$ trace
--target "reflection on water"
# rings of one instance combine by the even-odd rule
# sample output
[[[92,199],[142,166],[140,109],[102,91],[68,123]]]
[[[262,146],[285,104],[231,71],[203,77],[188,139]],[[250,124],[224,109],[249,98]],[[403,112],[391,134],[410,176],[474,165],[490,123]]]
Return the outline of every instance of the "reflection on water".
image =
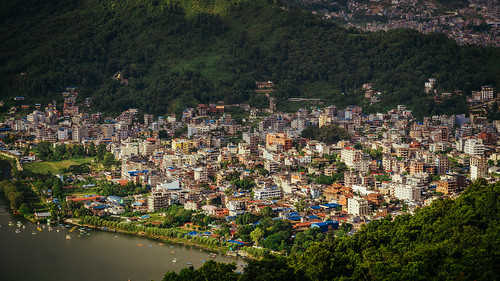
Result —
[[[126,234],[115,234],[106,232],[54,225],[50,226],[43,224],[36,225],[25,221],[19,227],[17,223],[18,219],[3,211],[5,207],[3,201],[0,206],[0,237],[0,280],[104,280],[161,280],[164,274],[169,270],[179,271],[190,264],[197,268],[202,265],[204,261],[210,259],[209,253],[193,247],[165,243],[150,239]],[[215,260],[221,262],[236,262],[240,271],[245,260],[216,255]],[[8,226],[11,221],[13,226]]]

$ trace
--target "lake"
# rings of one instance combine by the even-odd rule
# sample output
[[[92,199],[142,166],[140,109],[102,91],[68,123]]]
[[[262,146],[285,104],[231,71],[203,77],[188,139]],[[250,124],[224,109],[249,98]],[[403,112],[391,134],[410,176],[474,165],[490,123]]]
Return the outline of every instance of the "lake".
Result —
[[[80,234],[79,228],[70,233],[72,227],[68,228],[53,224],[51,232],[46,224],[37,225],[29,222],[22,222],[26,228],[16,226],[19,219],[4,211],[6,207],[4,202],[0,202],[0,255],[0,280],[12,281],[19,280],[49,280],[53,281],[62,280],[68,281],[93,280],[161,280],[166,272],[170,270],[179,271],[190,263],[196,268],[200,267],[204,260],[210,260],[209,252],[203,251],[196,247],[164,243],[151,239],[127,234],[113,233],[96,230],[91,230],[86,233]],[[241,258],[234,258],[217,255],[215,261],[228,263],[236,262],[240,272],[245,261]],[[15,226],[8,226],[9,221],[13,222]],[[71,239],[67,240],[65,235],[70,235]],[[20,233],[14,232],[19,227]],[[173,262],[175,257],[178,262]]]

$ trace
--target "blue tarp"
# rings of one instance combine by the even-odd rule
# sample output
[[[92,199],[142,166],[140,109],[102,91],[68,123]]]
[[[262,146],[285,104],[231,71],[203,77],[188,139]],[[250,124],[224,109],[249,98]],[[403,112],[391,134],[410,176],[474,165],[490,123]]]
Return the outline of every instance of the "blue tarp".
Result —
[[[246,244],[245,243],[241,241],[233,240],[229,240],[226,242],[229,242],[237,244],[242,246]]]

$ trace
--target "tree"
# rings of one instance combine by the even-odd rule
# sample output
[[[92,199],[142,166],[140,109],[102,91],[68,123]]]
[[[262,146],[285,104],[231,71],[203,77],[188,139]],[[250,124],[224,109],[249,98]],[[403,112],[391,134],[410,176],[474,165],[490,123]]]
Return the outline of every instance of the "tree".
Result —
[[[104,156],[103,161],[103,165],[105,168],[109,168],[113,166],[115,161],[115,159],[113,155],[111,153],[107,152]]]
[[[264,235],[264,231],[259,227],[258,227],[250,233],[251,240],[252,239],[257,246],[259,243],[259,242]]]
[[[106,145],[102,143],[98,145],[97,148],[96,154],[98,161],[102,161],[103,160],[105,155],[107,151],[106,149]]]
[[[47,161],[51,158],[53,153],[51,145],[49,142],[47,142],[43,141],[39,143],[37,147],[38,155],[42,160]]]
[[[250,260],[244,270],[243,274],[240,278],[240,281],[261,280],[287,281],[302,280],[307,280],[304,275],[300,272],[295,270],[288,265],[286,257],[271,255],[269,254],[260,260]]]
[[[95,142],[91,142],[88,148],[87,153],[88,156],[95,156],[96,152],[96,147],[94,143]]]
[[[271,207],[267,206],[263,208],[259,211],[259,215],[264,218],[269,218],[273,217],[274,213],[274,212]]]

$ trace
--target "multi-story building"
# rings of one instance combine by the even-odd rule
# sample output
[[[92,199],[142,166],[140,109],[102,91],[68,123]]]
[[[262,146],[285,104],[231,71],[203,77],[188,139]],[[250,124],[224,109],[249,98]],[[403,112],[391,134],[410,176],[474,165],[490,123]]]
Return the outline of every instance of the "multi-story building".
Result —
[[[480,139],[467,139],[464,144],[464,153],[473,156],[479,156],[483,155],[485,151],[485,147]]]
[[[254,190],[254,199],[259,200],[267,199],[272,198],[281,197],[282,193],[280,188],[276,187],[272,187],[270,188],[266,188],[258,189]]]
[[[171,146],[172,150],[176,151],[180,151],[184,153],[185,154],[189,154],[191,149],[194,149],[195,147],[194,141],[186,139],[173,139],[171,143]]]
[[[414,201],[420,201],[421,199],[421,189],[415,186],[407,184],[394,184],[393,187],[393,191],[394,191],[393,195],[397,198],[401,200]]]
[[[354,215],[357,216],[365,216],[370,214],[370,208],[369,204],[367,200],[363,198],[358,196],[353,196],[355,197],[349,198],[347,200],[348,214]]]
[[[479,178],[483,178],[487,176],[488,172],[487,161],[486,157],[482,156],[476,156],[471,158],[470,172],[471,180],[474,181]]]
[[[442,155],[437,155],[435,159],[435,164],[438,176],[439,175],[447,174],[446,173],[450,167],[450,162],[448,158],[446,156]]]
[[[491,85],[481,86],[481,99],[484,100],[491,100],[494,98],[493,87]]]
[[[169,193],[161,192],[152,192],[148,198],[147,203],[149,212],[153,212],[166,208],[170,205],[170,197],[171,197]]]
[[[437,182],[436,191],[445,194],[455,193],[457,189],[457,183],[455,178],[451,177],[444,177],[444,178]]]
[[[292,139],[287,137],[287,134],[283,133],[277,133],[275,134],[267,134],[266,137],[266,148],[270,148],[278,144],[282,146],[282,151],[287,151],[291,149],[292,147]]]
[[[72,135],[72,139],[77,142],[80,142],[83,138],[87,138],[88,136],[88,131],[87,127],[83,126],[75,126],[77,127],[73,127]]]

